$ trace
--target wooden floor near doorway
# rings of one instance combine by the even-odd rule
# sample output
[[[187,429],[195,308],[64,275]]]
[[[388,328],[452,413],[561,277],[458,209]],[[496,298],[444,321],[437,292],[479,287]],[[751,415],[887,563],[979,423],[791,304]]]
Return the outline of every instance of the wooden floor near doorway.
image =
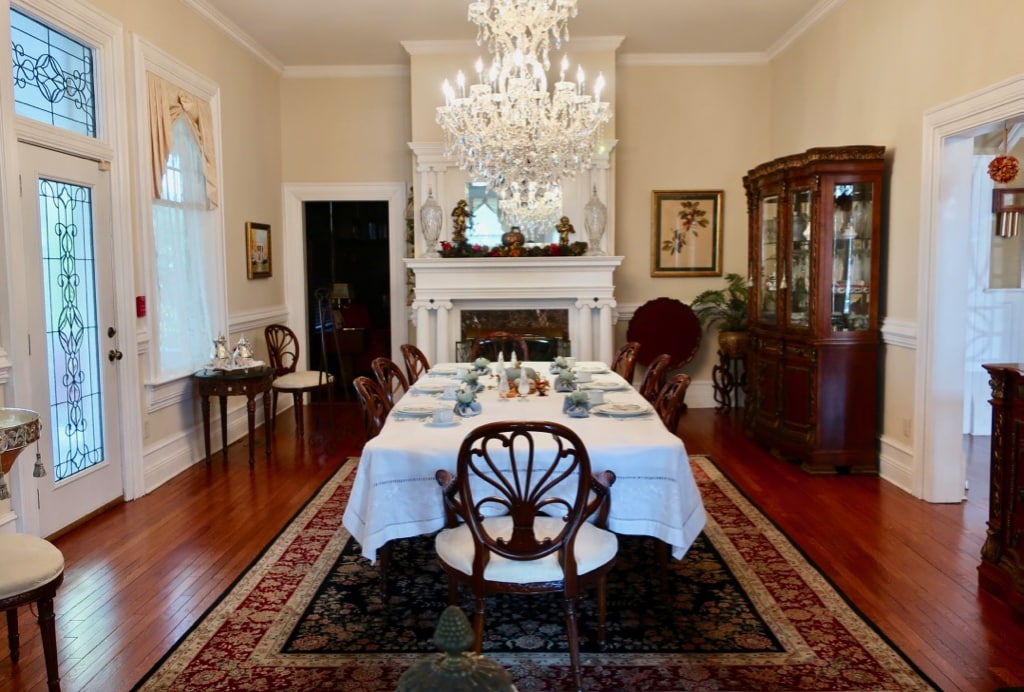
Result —
[[[113,692],[130,689],[235,579],[323,481],[363,443],[355,405],[346,402],[329,415],[306,417],[315,429],[306,442],[295,440],[292,415],[279,416],[270,463],[258,453],[256,467],[249,469],[244,441],[230,448],[227,463],[216,454],[211,465],[192,468],[145,497],[111,510],[57,540],[67,559],[67,578],[56,601],[64,691],[92,690]],[[976,570],[988,512],[972,500],[962,505],[932,505],[917,500],[878,478],[811,476],[762,452],[742,435],[737,416],[693,408],[684,415],[679,429],[690,453],[708,454],[803,550],[852,601],[944,691],[987,692],[1001,686],[1024,685],[1024,630],[1010,622],[1002,603],[977,590]],[[23,659],[13,667],[0,638],[0,690],[44,690],[45,678],[38,633],[27,609],[21,615]]]

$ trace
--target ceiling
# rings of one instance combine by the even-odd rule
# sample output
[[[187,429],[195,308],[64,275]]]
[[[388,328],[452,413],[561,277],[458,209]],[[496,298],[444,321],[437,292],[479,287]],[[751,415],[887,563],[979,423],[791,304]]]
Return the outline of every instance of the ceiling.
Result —
[[[402,41],[474,41],[477,28],[467,20],[468,0],[223,0],[185,0],[213,18],[280,67],[408,65],[408,56]],[[579,15],[568,23],[571,38],[623,36],[618,55],[640,60],[692,59],[705,62],[767,59],[841,0],[604,0],[579,0]]]

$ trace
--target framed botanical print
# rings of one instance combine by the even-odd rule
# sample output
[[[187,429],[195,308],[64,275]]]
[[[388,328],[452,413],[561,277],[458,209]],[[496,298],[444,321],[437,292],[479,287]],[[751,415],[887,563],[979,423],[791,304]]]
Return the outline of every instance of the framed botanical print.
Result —
[[[721,237],[723,191],[678,191],[656,190],[652,192],[652,277],[681,276],[722,276],[722,250]]]

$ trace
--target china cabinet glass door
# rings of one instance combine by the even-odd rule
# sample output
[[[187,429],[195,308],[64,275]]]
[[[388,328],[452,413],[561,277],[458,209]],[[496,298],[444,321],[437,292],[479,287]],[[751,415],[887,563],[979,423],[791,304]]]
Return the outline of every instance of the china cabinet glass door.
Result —
[[[761,230],[760,237],[761,241],[760,256],[761,265],[759,274],[761,282],[760,290],[759,319],[765,323],[776,323],[777,319],[778,272],[778,240],[779,218],[779,199],[777,195],[763,197],[761,205]]]
[[[807,189],[797,189],[792,193],[791,202],[790,270],[789,287],[789,325],[794,326],[809,326],[809,316],[810,288],[813,284],[811,273],[810,250],[811,230],[813,226],[811,206],[811,191]]]
[[[863,331],[869,328],[869,313],[872,289],[871,280],[873,209],[873,186],[869,181],[864,183],[838,184],[834,187],[833,202],[833,234],[832,301],[831,325],[834,332]]]

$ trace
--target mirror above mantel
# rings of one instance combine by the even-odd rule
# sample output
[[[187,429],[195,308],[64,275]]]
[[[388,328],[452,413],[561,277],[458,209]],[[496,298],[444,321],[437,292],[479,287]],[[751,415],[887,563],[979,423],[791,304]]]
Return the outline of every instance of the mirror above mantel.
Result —
[[[413,152],[416,177],[414,184],[414,209],[420,209],[430,191],[443,211],[444,222],[440,237],[442,241],[450,241],[452,233],[451,212],[462,198],[468,200],[475,194],[483,200],[487,195],[486,190],[461,169],[445,154],[443,142],[413,142],[408,145]],[[559,216],[568,216],[578,233],[572,240],[586,240],[583,233],[584,208],[594,191],[607,208],[607,225],[601,241],[601,250],[608,255],[614,255],[615,223],[614,204],[610,169],[612,153],[617,141],[602,142],[589,169],[562,183],[562,202]],[[487,226],[486,236],[488,240],[512,229],[508,219],[495,215],[495,220],[485,213],[489,225],[500,224],[500,232]],[[415,219],[415,257],[423,257],[427,251],[418,217]],[[548,234],[535,234],[532,243],[557,242],[558,236],[553,227]],[[494,242],[480,242],[490,245]]]

